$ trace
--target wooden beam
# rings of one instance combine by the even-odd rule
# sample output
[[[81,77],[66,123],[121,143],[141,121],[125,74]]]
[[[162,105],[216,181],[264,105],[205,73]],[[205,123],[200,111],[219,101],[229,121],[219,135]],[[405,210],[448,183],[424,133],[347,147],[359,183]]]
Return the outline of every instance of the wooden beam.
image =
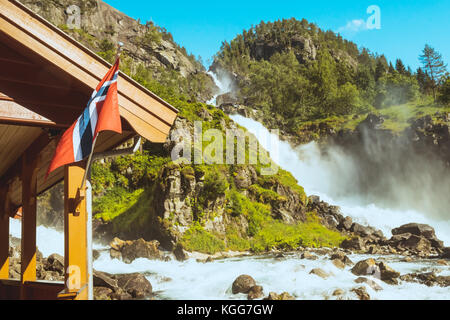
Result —
[[[59,296],[60,299],[67,299],[69,293],[76,293],[73,300],[87,300],[87,288],[84,287],[88,284],[87,267],[87,224],[86,199],[82,200],[79,214],[74,214],[72,204],[76,197],[78,189],[80,188],[85,170],[83,164],[65,166],[64,184],[64,216],[65,262],[65,290]]]
[[[111,66],[107,62],[100,58],[91,51],[77,42],[69,36],[40,17],[27,8],[17,2],[3,1],[0,5],[0,25],[4,35],[6,45],[22,53],[26,57],[35,61],[40,59],[45,63],[58,67],[64,74],[69,74],[80,83],[92,89],[96,87],[103,76]],[[170,129],[177,116],[178,110],[121,72],[118,80],[120,113],[140,135],[153,142],[160,142],[162,134],[168,135]],[[155,130],[159,132],[155,140],[154,134]],[[140,123],[136,123],[135,118],[141,119]]]
[[[37,200],[37,180],[38,158],[37,154],[30,152],[26,152],[23,157],[22,162],[22,206],[23,210],[22,215],[21,255],[21,281],[22,285],[21,290],[21,299],[27,299],[26,289],[24,285],[27,281],[36,281],[36,222]]]
[[[9,279],[9,216],[5,210],[6,206],[7,196],[7,190],[4,186],[0,191],[0,279]]]

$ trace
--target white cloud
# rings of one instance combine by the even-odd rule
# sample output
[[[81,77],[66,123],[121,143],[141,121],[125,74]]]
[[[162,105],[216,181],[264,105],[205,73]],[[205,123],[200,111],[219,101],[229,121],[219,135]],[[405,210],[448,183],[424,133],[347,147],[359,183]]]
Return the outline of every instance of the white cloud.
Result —
[[[366,21],[362,19],[355,19],[351,21],[350,21],[344,26],[337,29],[337,33],[340,33],[346,35],[353,35],[359,32],[363,31],[368,30]]]

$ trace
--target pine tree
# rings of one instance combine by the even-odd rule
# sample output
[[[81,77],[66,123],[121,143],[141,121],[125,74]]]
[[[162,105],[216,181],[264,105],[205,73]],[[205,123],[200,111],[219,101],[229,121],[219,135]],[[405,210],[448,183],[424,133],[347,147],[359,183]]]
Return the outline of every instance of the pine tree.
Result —
[[[395,68],[397,72],[403,75],[407,75],[407,71],[406,68],[401,59],[397,59],[396,61],[396,65]]]
[[[436,91],[439,84],[446,72],[446,66],[442,59],[442,55],[433,48],[426,44],[424,49],[422,55],[419,56],[419,59],[423,65],[425,72],[429,77],[431,81],[433,97],[436,102]]]
[[[386,74],[387,70],[387,65],[385,64],[385,60],[381,59],[380,58],[377,62],[375,72],[375,81],[377,81]]]

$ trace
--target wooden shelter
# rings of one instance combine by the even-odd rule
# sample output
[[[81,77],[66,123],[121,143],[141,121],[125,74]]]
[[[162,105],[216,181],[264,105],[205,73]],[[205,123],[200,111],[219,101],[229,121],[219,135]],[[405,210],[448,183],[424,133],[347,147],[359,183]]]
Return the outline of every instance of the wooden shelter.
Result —
[[[82,201],[80,215],[74,214],[73,202],[84,173],[84,164],[75,164],[58,169],[45,180],[45,175],[59,138],[64,130],[70,126],[83,111],[93,91],[110,67],[107,62],[54,26],[15,0],[0,0],[0,299],[86,299],[87,269],[86,238],[86,202]],[[95,152],[103,152],[114,148],[138,134],[146,139],[156,143],[164,142],[177,115],[176,109],[125,75],[120,73],[118,81],[119,103],[122,120],[123,135],[105,132],[98,137]],[[66,283],[49,283],[36,280],[36,201],[38,195],[62,180],[65,185],[64,201],[65,205],[64,220],[65,261]],[[21,280],[9,280],[9,219],[15,215],[18,208],[22,208],[21,269]],[[68,285],[72,274],[80,274],[80,286],[75,290]]]

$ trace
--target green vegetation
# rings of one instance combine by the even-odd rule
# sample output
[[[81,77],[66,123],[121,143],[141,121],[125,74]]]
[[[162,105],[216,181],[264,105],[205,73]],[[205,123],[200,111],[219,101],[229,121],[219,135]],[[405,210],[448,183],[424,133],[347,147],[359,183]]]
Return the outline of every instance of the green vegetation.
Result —
[[[119,187],[115,187],[109,191],[106,195],[95,200],[93,205],[96,212],[100,212],[95,215],[95,219],[101,219],[104,221],[110,221],[125,212],[131,207],[134,206],[144,190],[140,189],[130,192],[123,188]]]
[[[188,250],[201,252],[211,254],[225,250],[225,246],[224,241],[209,232],[205,231],[200,225],[195,225],[186,231],[180,243]]]
[[[445,77],[446,67],[439,52],[426,45],[420,59],[424,65],[414,73],[397,58],[394,67],[384,56],[371,53],[366,49],[360,49],[353,43],[330,31],[323,31],[314,24],[292,18],[267,23],[263,22],[235,37],[230,43],[224,42],[219,53],[215,56],[215,66],[238,75],[239,99],[247,106],[261,110],[266,124],[282,127],[292,134],[302,137],[306,140],[317,139],[323,132],[314,129],[314,124],[322,124],[322,127],[353,129],[368,112],[377,113],[391,113],[393,107],[400,111],[402,105],[415,105],[419,108],[431,93],[441,103],[445,104],[450,102],[448,85]],[[386,122],[386,127],[398,130],[404,129],[404,125],[395,123],[396,119],[392,118]],[[443,107],[429,102],[433,107]],[[310,131],[305,134],[304,130],[312,127]]]

